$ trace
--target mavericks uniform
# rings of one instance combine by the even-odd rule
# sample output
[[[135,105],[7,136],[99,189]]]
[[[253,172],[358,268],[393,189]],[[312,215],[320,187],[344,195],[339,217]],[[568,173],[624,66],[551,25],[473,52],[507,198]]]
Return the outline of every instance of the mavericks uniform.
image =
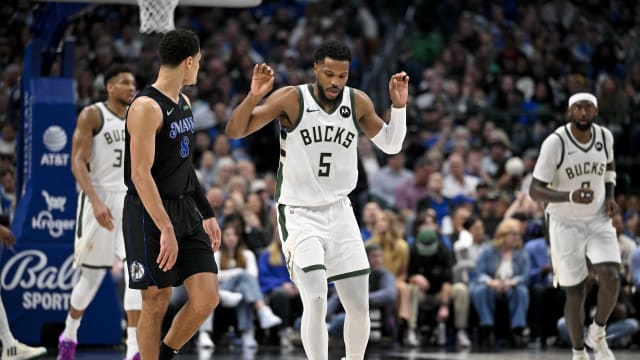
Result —
[[[329,281],[369,273],[369,266],[358,227],[348,195],[355,187],[357,179],[357,140],[358,128],[354,110],[352,89],[345,86],[339,103],[332,112],[326,112],[314,97],[311,83],[297,86],[300,99],[300,114],[290,130],[281,129],[281,153],[275,197],[278,204],[279,231],[289,272],[293,276],[293,263],[305,271],[325,269]]]
[[[146,210],[131,179],[130,136],[125,127],[125,165],[124,176],[127,189],[123,219],[123,227],[129,272],[129,288],[144,289],[151,285],[160,288],[180,285],[184,279],[197,273],[208,272],[218,273],[210,241],[202,226],[202,217],[196,206],[193,195],[200,187],[193,168],[192,159],[194,143],[194,127],[193,116],[190,106],[181,94],[178,104],[152,86],[147,86],[137,96],[146,96],[156,101],[162,110],[163,118],[162,126],[156,136],[155,158],[151,170],[151,174],[156,184],[165,209],[172,222],[179,249],[176,263],[172,269],[164,272],[156,262],[160,249],[160,231]]]
[[[596,124],[592,125],[590,141],[585,144],[579,143],[571,133],[569,123],[558,128],[543,142],[533,175],[537,179],[548,183],[551,188],[558,191],[571,191],[580,188],[589,188],[593,190],[594,200],[589,204],[574,204],[570,202],[549,203],[546,208],[547,222],[550,240],[552,261],[556,278],[561,286],[571,286],[579,284],[587,277],[588,273],[585,256],[594,264],[609,262],[620,263],[620,253],[615,231],[605,209],[605,174],[607,164],[614,162],[613,145],[613,136],[609,130]]]
[[[124,259],[124,244],[121,225],[123,204],[126,188],[123,183],[124,145],[124,120],[109,110],[104,102],[94,104],[99,109],[101,117],[101,127],[94,133],[89,164],[89,172],[92,184],[97,194],[109,209],[114,219],[114,229],[110,231],[100,225],[96,219],[91,205],[84,192],[80,191],[78,198],[75,239],[74,265],[95,268],[111,268],[115,256]]]

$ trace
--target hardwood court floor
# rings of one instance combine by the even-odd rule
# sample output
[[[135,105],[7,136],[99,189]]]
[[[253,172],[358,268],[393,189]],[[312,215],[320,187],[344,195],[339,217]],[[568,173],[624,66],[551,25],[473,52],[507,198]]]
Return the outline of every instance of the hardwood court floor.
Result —
[[[508,350],[492,353],[434,351],[433,349],[409,349],[389,350],[374,348],[369,350],[365,359],[374,360],[400,360],[404,359],[455,360],[559,360],[571,359],[570,349],[558,349],[554,348],[545,350]],[[220,360],[304,360],[305,356],[301,349],[283,350],[275,348],[264,347],[255,352],[244,352],[240,350],[230,350],[226,349],[213,351],[186,351],[176,357],[180,360],[207,360],[211,359]],[[77,353],[77,360],[114,360],[123,359],[122,352],[113,350],[89,349],[80,348]],[[614,351],[617,360],[632,360],[640,359],[640,350],[618,350]],[[49,349],[49,354],[40,359],[55,359],[57,349]],[[345,354],[342,352],[332,352],[328,358],[339,360]]]

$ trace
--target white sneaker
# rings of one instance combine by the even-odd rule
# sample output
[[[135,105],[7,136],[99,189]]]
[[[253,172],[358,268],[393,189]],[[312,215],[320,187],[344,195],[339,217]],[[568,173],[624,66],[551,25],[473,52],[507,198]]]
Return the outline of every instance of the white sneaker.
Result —
[[[276,326],[280,325],[282,323],[282,319],[274,314],[269,306],[265,306],[258,312],[258,316],[261,328],[266,329]]]
[[[611,350],[610,350],[606,340],[606,333],[604,328],[597,326],[594,321],[589,327],[585,339],[585,345],[592,349],[594,353],[595,360],[615,360],[615,357]]]
[[[407,332],[405,341],[405,345],[412,347],[415,347],[419,346],[419,341],[416,332],[412,329],[408,329]]]
[[[211,338],[208,332],[206,331],[199,331],[198,339],[197,340],[197,344],[198,348],[203,349],[209,349],[214,348],[214,343]]]
[[[467,348],[471,346],[471,342],[465,330],[460,328],[457,332],[457,344],[458,346],[463,348]]]
[[[32,359],[46,354],[47,351],[45,347],[33,347],[17,342],[16,345],[3,349],[2,354],[2,360],[23,360]]]
[[[244,348],[254,348],[258,345],[255,339],[253,330],[248,330],[244,332],[243,331],[241,339],[242,343],[242,344]]]
[[[590,360],[590,358],[585,348],[580,352],[576,352],[578,351],[573,350],[573,355],[572,360]]]
[[[239,304],[243,297],[241,293],[234,292],[227,290],[219,290],[219,295],[220,305],[224,307],[235,307]]]

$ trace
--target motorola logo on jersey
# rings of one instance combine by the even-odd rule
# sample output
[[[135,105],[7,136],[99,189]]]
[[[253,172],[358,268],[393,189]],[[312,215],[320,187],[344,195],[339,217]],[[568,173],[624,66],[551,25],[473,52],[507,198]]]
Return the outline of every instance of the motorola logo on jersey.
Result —
[[[603,149],[603,145],[602,143],[598,141],[597,143],[596,141],[595,147],[597,151],[601,151]]]
[[[356,134],[341,127],[337,127],[330,125],[325,126],[314,126],[310,129],[304,129],[300,130],[300,134],[305,145],[309,145],[313,143],[326,142],[331,142],[339,144],[348,149],[351,144],[352,144]]]
[[[43,143],[48,152],[43,152],[40,163],[41,166],[67,166],[70,157],[70,153],[59,153],[67,144],[68,138],[64,129],[57,125],[51,125],[43,132]]]
[[[339,112],[342,117],[346,118],[350,116],[351,114],[351,109],[348,107],[343,105],[343,106],[340,107]]]
[[[577,176],[588,175],[594,175],[601,176],[605,173],[606,165],[603,163],[599,162],[585,162],[576,164],[572,166],[566,167],[564,169],[568,179],[572,179]]]

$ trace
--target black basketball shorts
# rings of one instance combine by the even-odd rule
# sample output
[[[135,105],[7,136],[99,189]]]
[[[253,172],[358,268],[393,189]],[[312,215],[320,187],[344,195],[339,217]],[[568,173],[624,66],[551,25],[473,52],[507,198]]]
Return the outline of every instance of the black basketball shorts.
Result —
[[[175,199],[163,199],[163,204],[172,222],[179,247],[177,260],[173,268],[165,272],[161,269],[156,261],[160,251],[160,231],[146,211],[140,198],[136,195],[128,194],[125,199],[123,215],[123,230],[129,274],[129,287],[133,289],[145,289],[149,286],[156,286],[160,288],[180,285],[185,279],[194,274],[206,272],[218,273],[210,241],[202,226],[202,219],[196,208],[194,200],[189,196],[185,196]]]

